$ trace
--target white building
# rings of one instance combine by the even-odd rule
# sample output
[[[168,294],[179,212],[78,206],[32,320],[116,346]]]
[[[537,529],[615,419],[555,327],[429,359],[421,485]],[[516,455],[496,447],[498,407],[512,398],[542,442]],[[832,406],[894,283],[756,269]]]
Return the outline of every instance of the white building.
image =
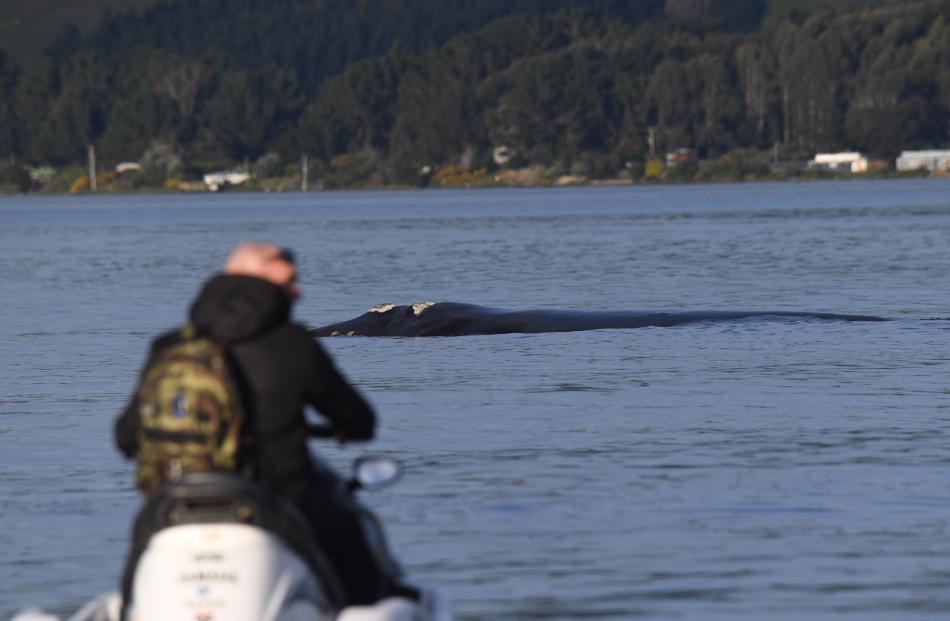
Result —
[[[868,159],[858,152],[843,152],[841,153],[823,153],[816,154],[815,158],[809,163],[809,168],[823,168],[835,171],[848,171],[852,173],[862,173],[867,171],[868,167]]]
[[[950,171],[950,150],[924,150],[922,151],[903,151],[896,161],[896,167],[898,171],[907,171],[919,169],[926,169],[932,171]]]
[[[120,174],[131,172],[136,172],[141,171],[142,167],[139,163],[135,162],[122,162],[116,165],[115,171]]]
[[[514,156],[514,151],[507,146],[502,145],[494,148],[493,153],[493,159],[496,164],[500,166],[503,166],[509,162]]]
[[[250,179],[250,174],[243,172],[237,172],[223,171],[204,175],[203,180],[208,189],[212,191],[216,191],[229,185],[239,185]]]

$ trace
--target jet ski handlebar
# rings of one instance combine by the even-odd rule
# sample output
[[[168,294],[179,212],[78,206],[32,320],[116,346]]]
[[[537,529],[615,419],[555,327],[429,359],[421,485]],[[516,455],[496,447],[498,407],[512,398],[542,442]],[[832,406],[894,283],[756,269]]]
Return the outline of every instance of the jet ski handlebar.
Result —
[[[346,490],[351,492],[360,489],[376,489],[388,486],[400,478],[402,471],[402,466],[397,460],[380,456],[362,456],[353,461],[351,478],[344,482]],[[325,423],[321,424],[307,423],[308,436],[316,438],[340,438],[339,433],[334,425]]]

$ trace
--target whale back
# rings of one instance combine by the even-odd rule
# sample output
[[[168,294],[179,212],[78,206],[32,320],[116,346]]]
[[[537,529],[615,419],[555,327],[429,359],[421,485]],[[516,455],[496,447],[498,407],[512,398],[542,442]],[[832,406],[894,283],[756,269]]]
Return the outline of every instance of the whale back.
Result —
[[[669,327],[686,323],[762,318],[851,321],[886,321],[886,318],[864,315],[793,311],[664,311],[562,310],[547,309],[507,310],[454,302],[425,302],[420,304],[404,305],[382,304],[353,319],[312,329],[311,333],[316,337],[339,336],[393,336],[402,337],[479,335],[581,331],[603,329],[630,329],[646,327]]]

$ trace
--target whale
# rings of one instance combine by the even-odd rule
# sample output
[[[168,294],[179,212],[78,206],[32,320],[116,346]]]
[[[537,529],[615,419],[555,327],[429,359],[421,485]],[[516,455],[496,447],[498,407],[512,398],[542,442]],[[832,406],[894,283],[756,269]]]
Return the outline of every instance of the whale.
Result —
[[[310,333],[316,337],[351,336],[382,337],[404,337],[457,336],[586,331],[605,329],[631,329],[649,327],[670,327],[688,323],[729,321],[753,318],[788,320],[792,319],[872,322],[889,320],[878,316],[816,312],[778,311],[731,311],[725,310],[661,311],[639,310],[625,311],[603,310],[556,310],[552,309],[508,310],[455,302],[425,302],[406,305],[382,304],[374,306],[368,312],[349,320],[310,329]]]

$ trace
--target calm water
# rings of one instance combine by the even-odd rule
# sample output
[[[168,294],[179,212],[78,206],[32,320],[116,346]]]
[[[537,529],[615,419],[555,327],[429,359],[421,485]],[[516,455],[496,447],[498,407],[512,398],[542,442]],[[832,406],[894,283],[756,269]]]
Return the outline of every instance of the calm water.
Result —
[[[121,461],[111,444],[111,422],[129,393],[150,336],[181,321],[189,299],[239,239],[271,238],[299,250],[305,295],[295,316],[314,325],[350,318],[381,302],[459,301],[508,308],[801,310],[877,314],[897,319],[884,324],[757,320],[616,331],[423,339],[329,339],[325,345],[381,412],[381,437],[373,446],[313,446],[339,467],[368,450],[403,459],[408,472],[399,486],[363,497],[384,516],[396,550],[415,577],[445,586],[461,619],[918,619],[950,616],[950,321],[923,320],[950,314],[950,185],[946,180],[687,187],[190,196],[0,199],[0,618],[29,603],[68,613],[94,594],[114,589],[137,499],[131,487],[132,465]]]

